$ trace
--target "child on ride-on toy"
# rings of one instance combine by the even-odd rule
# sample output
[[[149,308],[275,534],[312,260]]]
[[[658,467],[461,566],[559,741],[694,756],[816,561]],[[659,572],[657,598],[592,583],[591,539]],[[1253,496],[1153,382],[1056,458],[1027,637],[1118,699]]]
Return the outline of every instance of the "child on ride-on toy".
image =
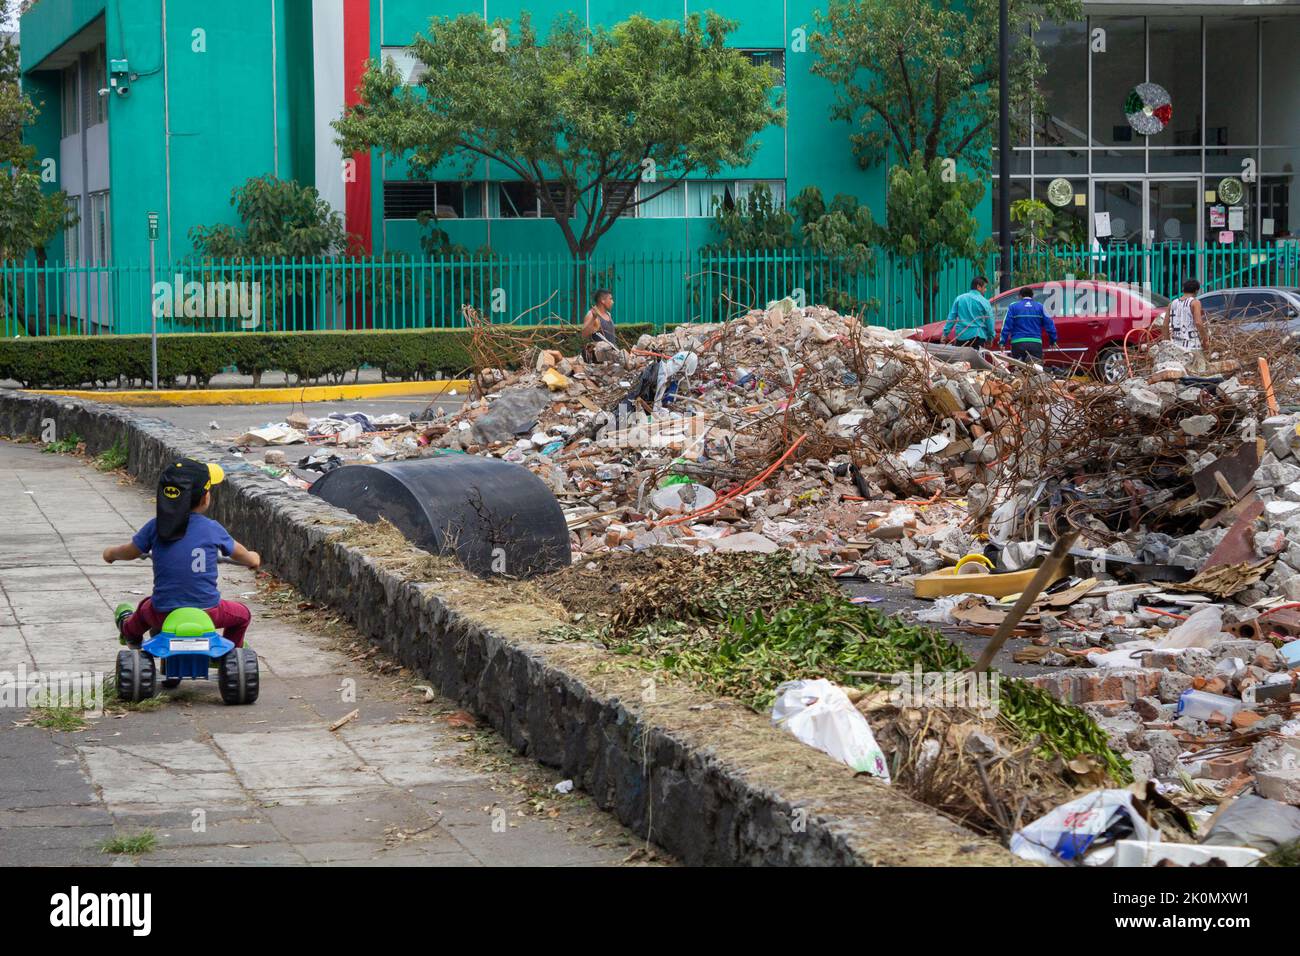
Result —
[[[254,570],[260,566],[260,555],[235,541],[221,524],[205,516],[211,501],[211,487],[222,482],[225,474],[219,466],[184,458],[166,467],[160,475],[157,496],[157,516],[146,523],[127,544],[110,547],[103,552],[105,562],[136,559],[152,551],[154,583],[153,594],[140,602],[133,612],[129,604],[119,605],[114,616],[124,643],[138,645],[146,633],[160,629],[169,612],[182,607],[204,609],[213,622],[236,647],[241,647],[252,615],[243,603],[222,599],[218,590],[218,555],[227,555],[233,562]]]

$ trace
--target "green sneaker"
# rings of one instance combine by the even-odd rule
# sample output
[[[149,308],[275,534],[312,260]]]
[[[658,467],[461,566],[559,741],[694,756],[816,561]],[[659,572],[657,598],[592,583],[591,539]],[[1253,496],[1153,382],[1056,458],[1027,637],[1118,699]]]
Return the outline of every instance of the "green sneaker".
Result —
[[[119,642],[123,645],[128,643],[122,631],[122,626],[125,619],[135,610],[131,604],[123,602],[117,606],[114,613],[114,619],[119,635]]]

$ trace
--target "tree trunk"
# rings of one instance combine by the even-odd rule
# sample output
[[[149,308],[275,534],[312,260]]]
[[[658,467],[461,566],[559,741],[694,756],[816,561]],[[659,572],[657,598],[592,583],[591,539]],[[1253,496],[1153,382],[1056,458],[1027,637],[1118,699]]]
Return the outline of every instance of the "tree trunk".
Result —
[[[573,272],[573,297],[574,321],[581,324],[589,306],[588,302],[592,291],[589,287],[590,275],[590,249],[580,245],[573,253],[575,260],[575,266]]]

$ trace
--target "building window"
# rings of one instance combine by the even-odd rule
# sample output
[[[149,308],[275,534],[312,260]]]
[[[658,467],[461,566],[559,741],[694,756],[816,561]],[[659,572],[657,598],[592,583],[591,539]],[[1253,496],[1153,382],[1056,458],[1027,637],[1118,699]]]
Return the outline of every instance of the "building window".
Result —
[[[64,244],[65,262],[70,263],[80,262],[81,257],[80,231],[81,205],[81,196],[70,196],[68,200],[68,215],[64,230]]]
[[[1123,107],[1131,90],[1138,84],[1147,81],[1145,20],[1142,16],[1131,17],[1101,18],[1090,21],[1091,26],[1105,31],[1106,51],[1092,53],[1092,136],[1094,144],[1121,147],[1142,147],[1146,140],[1128,124]]]
[[[1114,224],[1120,219],[1131,243],[1247,244],[1300,231],[1300,207],[1293,211],[1289,187],[1300,170],[1300,88],[1291,77],[1293,52],[1300,39],[1300,17],[1275,15],[1178,15],[1167,12],[1152,16],[1102,16],[1067,24],[1044,24],[1034,36],[1047,70],[1041,82],[1044,109],[1034,117],[1028,141],[1014,151],[1011,171],[1020,192],[1044,198],[1044,185],[1056,178],[1067,178],[1074,191],[1073,202],[1051,210],[1076,235],[1086,225],[1086,239],[1112,244],[1124,241]],[[1143,83],[1157,84],[1167,92],[1173,115],[1158,132],[1142,135],[1128,115]],[[1236,178],[1244,188],[1239,208],[1225,210],[1241,227],[1230,230],[1213,194],[1224,177]],[[1110,212],[1111,237],[1095,237],[1097,212]]]
[[[100,264],[107,264],[110,260],[109,191],[89,194],[90,214],[90,261]]]
[[[746,49],[741,51],[754,66],[767,66],[772,68],[775,74],[773,87],[785,87],[785,50],[777,48],[778,49]]]
[[[741,205],[742,213],[746,210],[755,187],[761,184],[767,187],[774,208],[785,208],[785,182],[779,181],[748,180],[736,182],[736,198]]]
[[[422,212],[435,213],[437,220],[472,219],[484,218],[484,192],[487,184],[480,181],[468,182],[459,180],[443,181],[411,180],[385,180],[383,186],[384,220],[415,220]]]
[[[80,130],[80,112],[78,67],[74,64],[63,71],[61,104],[62,126],[62,136],[66,138],[77,134]]]
[[[385,181],[383,189],[383,215],[386,220],[416,219],[423,212],[434,212],[437,206],[436,191],[436,184],[431,181],[412,180],[414,181]]]
[[[1088,98],[1079,95],[1078,77],[1087,78],[1088,56],[1088,34],[1086,21],[1063,24],[1044,24],[1034,38],[1043,61],[1049,66],[1041,82],[1043,102],[1041,111],[1036,115],[1033,132],[1035,142],[1044,147],[1084,146],[1088,141]]]
[[[634,181],[605,182],[602,188],[607,209],[616,209],[622,202],[635,203],[638,195],[638,183]],[[621,212],[620,218],[634,218],[638,216],[639,211],[637,206],[633,205]]]
[[[641,186],[640,195],[644,200],[636,209],[638,216],[644,218],[682,218],[686,216],[687,204],[687,188],[685,182],[678,182],[668,188],[661,183],[648,183]]]
[[[499,218],[538,218],[542,216],[541,204],[536,187],[531,183],[520,181],[516,182],[501,182],[496,185]]]
[[[785,206],[785,182],[781,180],[741,180],[737,181],[692,181],[688,183],[686,204],[689,216],[699,218],[712,218],[718,207],[729,210],[739,208],[743,214],[754,187],[760,183],[767,186],[775,206],[779,208]]]
[[[1205,45],[1209,54],[1206,59],[1205,108],[1206,147],[1252,145],[1258,143],[1258,19],[1253,18],[1206,17],[1205,22]]]
[[[422,83],[427,73],[427,68],[423,62],[417,58],[411,47],[390,47],[382,47],[382,56],[385,62],[393,62],[402,78],[404,85],[413,86]]]
[[[105,122],[107,118],[107,96],[98,92],[107,86],[104,47],[100,46],[86,56],[84,61],[86,66],[83,105],[84,126],[88,127]]]

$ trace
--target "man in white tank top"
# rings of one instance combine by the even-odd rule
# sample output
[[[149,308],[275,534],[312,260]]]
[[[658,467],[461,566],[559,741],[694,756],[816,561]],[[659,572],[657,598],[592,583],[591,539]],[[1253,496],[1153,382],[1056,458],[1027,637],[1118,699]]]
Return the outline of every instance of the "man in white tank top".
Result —
[[[1165,336],[1176,345],[1192,353],[1189,371],[1194,373],[1202,370],[1205,364],[1204,347],[1208,339],[1201,304],[1195,297],[1201,286],[1197,279],[1189,279],[1184,282],[1181,295],[1170,303],[1166,325]]]

